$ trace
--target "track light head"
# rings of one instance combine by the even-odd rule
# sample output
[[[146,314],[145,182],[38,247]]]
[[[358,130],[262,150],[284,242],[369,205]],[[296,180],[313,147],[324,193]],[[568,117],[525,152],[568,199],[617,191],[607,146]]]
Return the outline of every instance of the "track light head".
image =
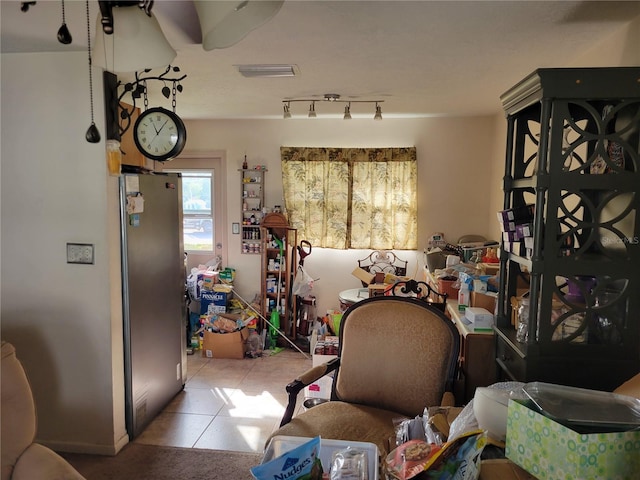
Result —
[[[289,103],[285,103],[283,108],[284,108],[283,118],[288,119],[286,118],[291,118],[290,108],[290,104]]]
[[[308,116],[310,118],[316,118],[315,105],[315,101],[313,101],[310,105]]]
[[[342,117],[346,120],[352,119],[352,117],[350,111],[350,103],[345,106],[344,117]]]
[[[376,103],[376,108],[374,118],[374,120],[382,120],[382,117],[381,108],[377,102]]]

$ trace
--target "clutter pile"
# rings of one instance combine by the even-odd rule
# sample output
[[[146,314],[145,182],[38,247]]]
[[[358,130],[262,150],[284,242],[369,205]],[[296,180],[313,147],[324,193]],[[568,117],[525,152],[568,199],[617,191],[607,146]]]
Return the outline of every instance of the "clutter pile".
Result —
[[[263,343],[257,333],[257,307],[252,309],[250,304],[246,306],[233,297],[233,284],[236,274],[235,270],[229,267],[218,270],[220,262],[211,262],[192,269],[187,279],[187,289],[190,305],[188,336],[192,350],[201,350],[204,357],[211,358],[230,358],[241,359],[247,356],[254,358],[261,356]]]
[[[432,287],[441,294],[446,294],[448,299],[458,301],[458,309],[462,314],[470,307],[481,308],[495,315],[499,286],[499,271],[498,242],[492,241],[475,241],[454,245],[445,242],[443,234],[437,234],[439,242],[425,252],[425,262],[432,281]],[[473,316],[468,322],[473,323]]]
[[[410,277],[398,275],[392,273],[382,272],[378,272],[372,273],[360,267],[356,267],[352,272],[352,275],[359,279],[368,289],[368,296],[369,298],[382,295],[391,295],[391,290],[394,284],[398,282],[405,282],[411,280]]]

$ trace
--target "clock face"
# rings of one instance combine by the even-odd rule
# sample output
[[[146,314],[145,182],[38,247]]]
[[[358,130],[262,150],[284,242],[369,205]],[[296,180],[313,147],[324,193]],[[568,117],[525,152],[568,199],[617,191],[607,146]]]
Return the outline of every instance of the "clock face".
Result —
[[[186,130],[182,121],[175,113],[160,107],[149,109],[141,113],[134,126],[134,139],[137,147],[145,156],[154,160],[163,161],[170,160],[179,154],[184,147],[186,140]]]

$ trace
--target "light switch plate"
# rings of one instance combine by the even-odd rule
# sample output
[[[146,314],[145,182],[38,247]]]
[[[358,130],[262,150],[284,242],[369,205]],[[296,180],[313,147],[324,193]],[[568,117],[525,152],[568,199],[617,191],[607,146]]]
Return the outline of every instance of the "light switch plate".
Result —
[[[67,263],[78,264],[94,264],[94,244],[67,243]]]

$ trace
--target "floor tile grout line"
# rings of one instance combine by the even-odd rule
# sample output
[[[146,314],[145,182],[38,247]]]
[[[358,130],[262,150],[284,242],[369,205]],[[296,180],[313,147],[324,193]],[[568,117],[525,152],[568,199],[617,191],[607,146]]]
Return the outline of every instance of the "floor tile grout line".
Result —
[[[189,448],[196,448],[195,446],[202,437],[206,431],[213,422],[216,417],[215,415],[214,415],[209,422],[202,430],[200,434],[196,439],[192,446]]]

